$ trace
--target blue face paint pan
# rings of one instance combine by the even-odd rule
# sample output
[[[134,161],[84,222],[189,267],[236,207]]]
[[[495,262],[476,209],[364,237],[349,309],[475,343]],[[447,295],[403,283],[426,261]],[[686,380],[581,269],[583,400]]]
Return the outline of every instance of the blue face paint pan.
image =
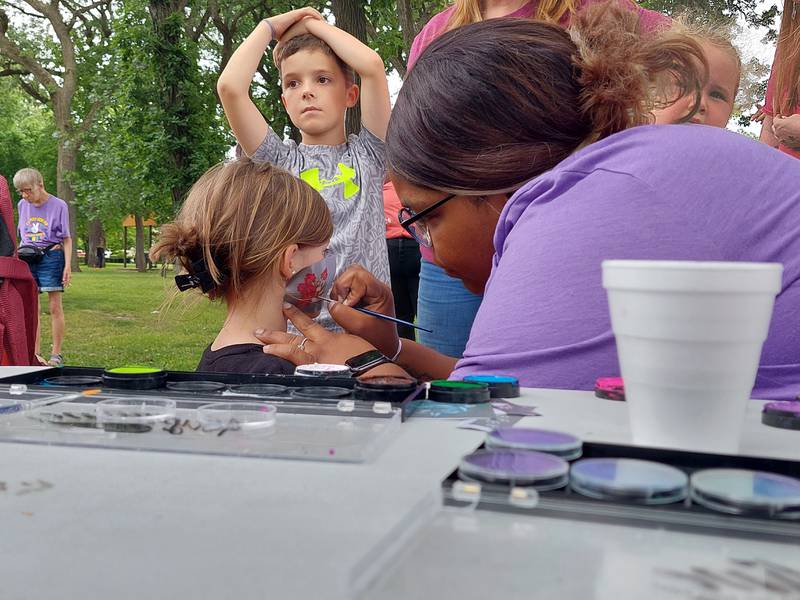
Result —
[[[462,381],[483,383],[489,386],[491,398],[516,398],[520,396],[520,388],[519,381],[516,377],[478,374],[480,375],[472,375],[464,377]]]
[[[644,460],[620,458],[592,458],[578,461],[572,465],[570,476],[570,488],[577,493],[596,499],[614,501],[624,501],[650,505],[675,503],[684,499],[688,494],[688,477],[683,471],[671,466]]]
[[[729,514],[762,516],[792,519],[800,519],[800,480],[790,477],[766,472],[737,469],[720,469],[697,470],[691,477],[691,497],[693,502],[715,511]]]

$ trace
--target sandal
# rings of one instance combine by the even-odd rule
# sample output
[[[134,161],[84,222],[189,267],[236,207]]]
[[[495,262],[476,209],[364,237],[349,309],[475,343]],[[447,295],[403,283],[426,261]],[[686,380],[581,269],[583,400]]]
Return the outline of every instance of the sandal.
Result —
[[[54,367],[63,367],[64,365],[63,356],[60,354],[51,354],[50,358],[47,362],[48,365]]]

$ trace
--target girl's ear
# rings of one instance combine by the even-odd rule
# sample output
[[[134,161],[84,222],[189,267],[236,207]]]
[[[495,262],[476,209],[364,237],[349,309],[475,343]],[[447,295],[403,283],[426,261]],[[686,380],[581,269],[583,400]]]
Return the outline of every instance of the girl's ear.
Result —
[[[288,281],[296,272],[297,270],[294,263],[299,246],[296,244],[292,244],[285,249],[282,256],[279,266],[281,276]]]

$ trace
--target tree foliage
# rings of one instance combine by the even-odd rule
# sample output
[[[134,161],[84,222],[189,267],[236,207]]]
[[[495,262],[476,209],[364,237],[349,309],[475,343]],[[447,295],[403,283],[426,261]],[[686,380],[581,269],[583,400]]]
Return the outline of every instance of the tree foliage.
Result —
[[[432,15],[444,8],[448,0],[314,0],[308,3],[287,0],[0,0],[0,120],[0,170],[10,177],[20,166],[38,166],[76,208],[78,237],[91,247],[103,233],[96,223],[104,222],[109,239],[116,238],[124,215],[155,216],[162,222],[173,217],[193,181],[211,165],[223,159],[234,142],[216,97],[215,82],[233,52],[260,19],[309,4],[376,50],[384,59],[387,69],[405,75],[409,48],[415,36]],[[674,15],[687,9],[711,17],[731,20],[742,17],[749,26],[767,27],[774,39],[778,6],[762,7],[758,0],[644,0],[644,6]],[[278,133],[298,138],[281,104],[278,72],[267,55],[251,87],[254,100]],[[748,108],[763,92],[766,66],[756,61],[745,64],[740,104]],[[358,115],[353,114],[349,128],[358,127]]]

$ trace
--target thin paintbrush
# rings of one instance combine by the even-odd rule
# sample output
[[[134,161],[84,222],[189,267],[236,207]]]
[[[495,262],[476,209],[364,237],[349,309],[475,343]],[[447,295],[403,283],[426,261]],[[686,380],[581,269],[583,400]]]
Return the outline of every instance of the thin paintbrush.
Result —
[[[352,309],[372,316],[378,318],[409,326],[413,328],[432,333],[432,330],[411,323],[397,318],[389,316],[365,308],[349,306]],[[315,298],[329,303],[333,303],[333,300],[319,296]]]

